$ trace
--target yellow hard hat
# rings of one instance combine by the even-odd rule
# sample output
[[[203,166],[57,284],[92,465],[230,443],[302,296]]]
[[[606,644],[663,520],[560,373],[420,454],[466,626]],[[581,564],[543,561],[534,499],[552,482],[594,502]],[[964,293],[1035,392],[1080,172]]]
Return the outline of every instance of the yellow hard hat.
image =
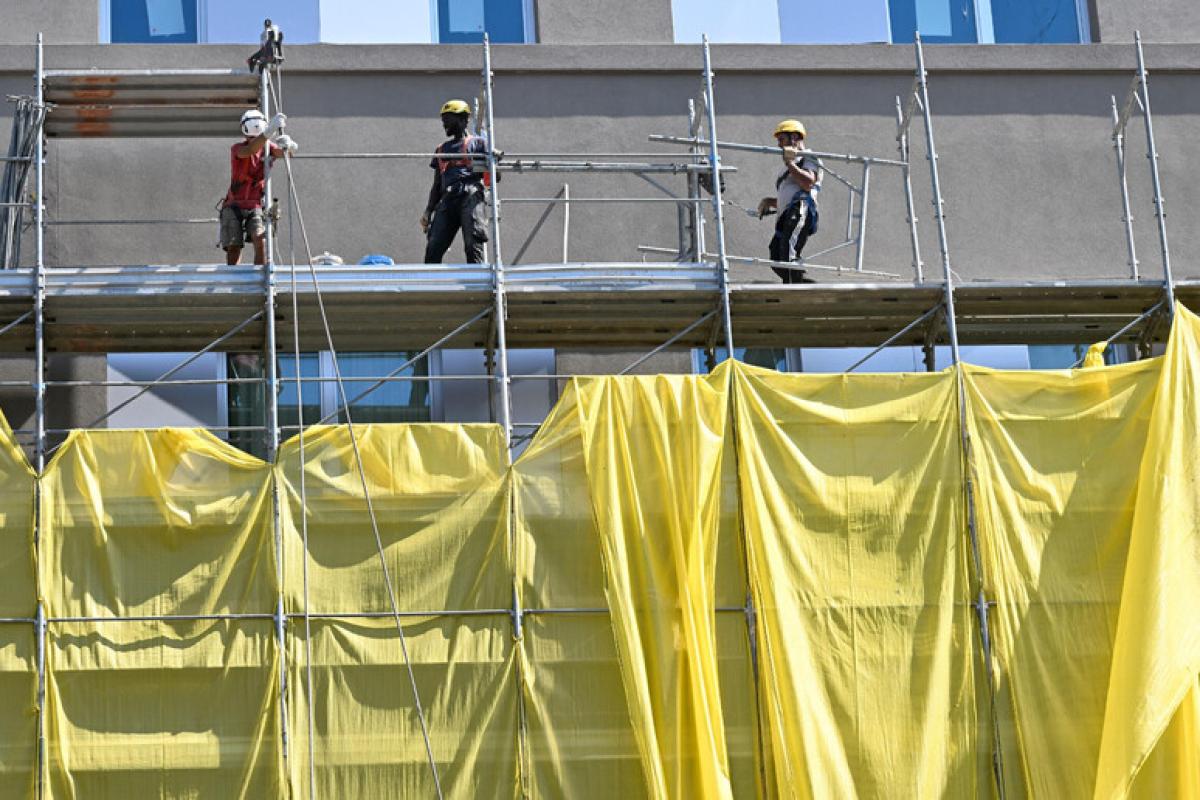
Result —
[[[470,108],[465,101],[457,99],[453,99],[444,103],[440,110],[440,114],[470,114]]]
[[[802,138],[806,138],[806,130],[804,125],[800,121],[793,119],[785,119],[778,124],[774,131],[773,136],[777,136],[782,133],[793,133],[797,134]]]

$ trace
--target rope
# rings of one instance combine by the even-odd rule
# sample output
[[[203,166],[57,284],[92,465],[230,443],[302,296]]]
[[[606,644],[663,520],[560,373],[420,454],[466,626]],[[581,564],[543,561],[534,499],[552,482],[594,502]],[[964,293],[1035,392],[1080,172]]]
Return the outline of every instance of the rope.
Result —
[[[443,794],[427,723],[416,680],[393,584],[387,564],[385,552],[365,473],[365,469],[352,419],[350,408],[326,311],[315,268],[312,263],[312,250],[303,217],[293,173],[290,153],[285,151],[284,159],[288,178],[289,206],[289,229],[293,218],[299,226],[328,349],[331,353],[336,385],[343,410],[383,575],[412,693],[437,799],[442,800]],[[304,478],[304,448],[303,423],[301,418],[300,453],[302,518],[302,535],[305,547],[304,574],[305,621],[307,642],[309,708],[310,794],[315,790],[312,726],[312,689],[310,620],[308,605],[307,542],[307,509]],[[293,298],[293,338],[296,362],[298,394],[301,390],[299,354],[299,325],[295,273],[295,261],[293,252],[291,271]],[[276,108],[283,108],[276,94]],[[302,409],[302,395],[298,395],[298,404]]]
[[[310,800],[316,800],[313,659],[310,605],[308,510],[306,486],[306,448],[304,432],[303,392],[295,254],[293,206],[289,189],[288,204],[288,234],[291,290],[292,296],[293,344],[295,379],[297,398],[297,423],[300,433],[298,439],[301,534],[303,547],[302,570],[303,618],[305,637],[307,724],[309,765],[308,772],[309,790],[308,795]]]

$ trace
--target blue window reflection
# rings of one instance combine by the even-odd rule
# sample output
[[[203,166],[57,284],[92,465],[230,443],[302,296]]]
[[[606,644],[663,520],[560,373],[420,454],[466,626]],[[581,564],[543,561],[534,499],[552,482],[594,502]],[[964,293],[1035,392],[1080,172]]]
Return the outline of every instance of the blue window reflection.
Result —
[[[198,42],[197,19],[197,0],[110,0],[111,43],[194,43]]]
[[[1015,44],[1030,43],[1079,43],[1081,39],[1077,0],[991,0],[994,34],[994,42]]]
[[[437,9],[439,36],[439,43],[481,43],[486,30],[492,43],[525,43],[524,0],[437,0]]]

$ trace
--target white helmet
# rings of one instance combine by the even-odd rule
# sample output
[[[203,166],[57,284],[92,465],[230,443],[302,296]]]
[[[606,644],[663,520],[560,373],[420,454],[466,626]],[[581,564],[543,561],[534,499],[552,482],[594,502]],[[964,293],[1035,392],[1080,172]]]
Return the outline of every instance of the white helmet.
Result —
[[[268,126],[266,118],[260,110],[256,109],[249,109],[241,116],[241,129],[243,134],[248,137],[255,137],[263,135],[266,131]]]

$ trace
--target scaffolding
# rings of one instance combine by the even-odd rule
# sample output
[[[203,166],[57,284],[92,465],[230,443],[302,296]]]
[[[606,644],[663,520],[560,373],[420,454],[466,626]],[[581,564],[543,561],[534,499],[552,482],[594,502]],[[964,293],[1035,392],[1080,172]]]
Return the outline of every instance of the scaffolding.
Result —
[[[42,473],[53,437],[68,431],[47,427],[47,389],[86,386],[133,387],[138,393],[85,427],[94,428],[150,390],[162,386],[247,383],[260,386],[266,400],[266,424],[225,428],[263,433],[272,460],[287,429],[279,419],[280,360],[316,349],[348,351],[404,350],[415,354],[386,376],[347,377],[289,378],[301,399],[304,384],[337,382],[344,413],[381,386],[400,381],[482,381],[510,451],[533,435],[513,420],[512,391],[515,381],[560,381],[572,375],[512,373],[508,351],[528,347],[623,348],[632,352],[625,374],[670,347],[722,351],[761,346],[873,346],[852,371],[889,346],[920,346],[932,371],[936,345],[948,345],[956,365],[962,344],[1128,342],[1146,347],[1178,298],[1200,303],[1200,286],[1172,278],[1145,60],[1137,37],[1137,72],[1122,106],[1112,99],[1113,133],[1130,271],[1128,280],[985,283],[959,282],[952,267],[923,46],[916,37],[914,78],[907,94],[895,98],[896,157],[814,152],[824,164],[846,164],[862,171],[852,179],[826,168],[849,195],[845,237],[799,264],[780,264],[728,252],[723,187],[723,151],[778,157],[778,148],[723,141],[718,134],[714,67],[708,39],[701,44],[701,92],[688,106],[688,136],[650,135],[650,142],[684,149],[679,153],[512,153],[499,159],[491,49],[485,37],[476,123],[491,147],[477,159],[491,180],[487,263],[475,265],[315,266],[307,239],[290,157],[285,159],[290,213],[298,220],[308,256],[302,269],[281,260],[277,232],[271,229],[264,266],[187,265],[53,268],[46,264],[45,231],[50,224],[122,224],[125,220],[47,220],[44,198],[47,137],[145,135],[147,119],[160,135],[223,135],[231,112],[255,104],[269,116],[282,108],[278,64],[254,74],[243,70],[47,70],[40,35],[36,52],[36,95],[30,107],[37,147],[10,156],[9,163],[33,167],[33,200],[25,201],[20,179],[6,180],[5,210],[33,210],[35,266],[0,270],[0,352],[33,352],[33,380],[2,382],[34,389],[33,429],[15,431],[31,439],[34,467]],[[583,263],[569,261],[569,214],[572,203],[669,203],[677,209],[680,243],[673,249],[642,245],[642,252],[671,255],[672,262]],[[880,169],[897,173],[905,198],[905,219],[911,252],[911,276],[864,269],[872,180]],[[1136,258],[1127,179],[1126,128],[1135,107],[1143,114],[1162,261],[1162,279],[1143,278]],[[157,351],[195,351],[153,381],[68,381],[47,379],[46,354]],[[665,197],[573,197],[567,184],[555,197],[501,197],[498,178],[503,173],[626,174],[642,177]],[[556,204],[565,210],[561,264],[521,264],[529,240],[507,264],[501,249],[501,210],[505,203],[548,205],[529,237],[535,236]],[[924,141],[940,267],[936,279],[925,274],[915,209],[911,139],[918,119]],[[732,263],[755,263],[881,280],[787,286],[737,283],[730,278]],[[208,352],[261,352],[265,373],[262,378],[175,379],[176,374]],[[488,374],[408,376],[404,370],[442,347],[483,349]],[[981,650],[993,696],[988,611],[975,528],[972,477],[964,473]],[[45,629],[56,622],[40,604],[31,622],[37,632],[38,709],[45,707]],[[431,159],[438,153],[306,153],[306,159]],[[521,638],[524,615],[545,612],[599,613],[605,609],[523,609],[515,584],[510,614],[515,638]],[[286,611],[281,593],[273,619],[281,653],[287,624],[309,615]],[[287,732],[286,663],[280,659],[281,729]],[[657,180],[664,175],[684,177],[686,193],[678,196]],[[846,250],[853,264],[837,265],[813,260]],[[754,610],[749,598],[744,608],[717,609],[744,614],[752,635]],[[39,761],[45,763],[45,732],[38,714]],[[208,218],[138,222],[212,224]],[[278,546],[280,513],[278,494],[272,512]],[[1000,781],[1002,756],[996,735],[995,772]],[[366,384],[351,398],[345,384]]]

